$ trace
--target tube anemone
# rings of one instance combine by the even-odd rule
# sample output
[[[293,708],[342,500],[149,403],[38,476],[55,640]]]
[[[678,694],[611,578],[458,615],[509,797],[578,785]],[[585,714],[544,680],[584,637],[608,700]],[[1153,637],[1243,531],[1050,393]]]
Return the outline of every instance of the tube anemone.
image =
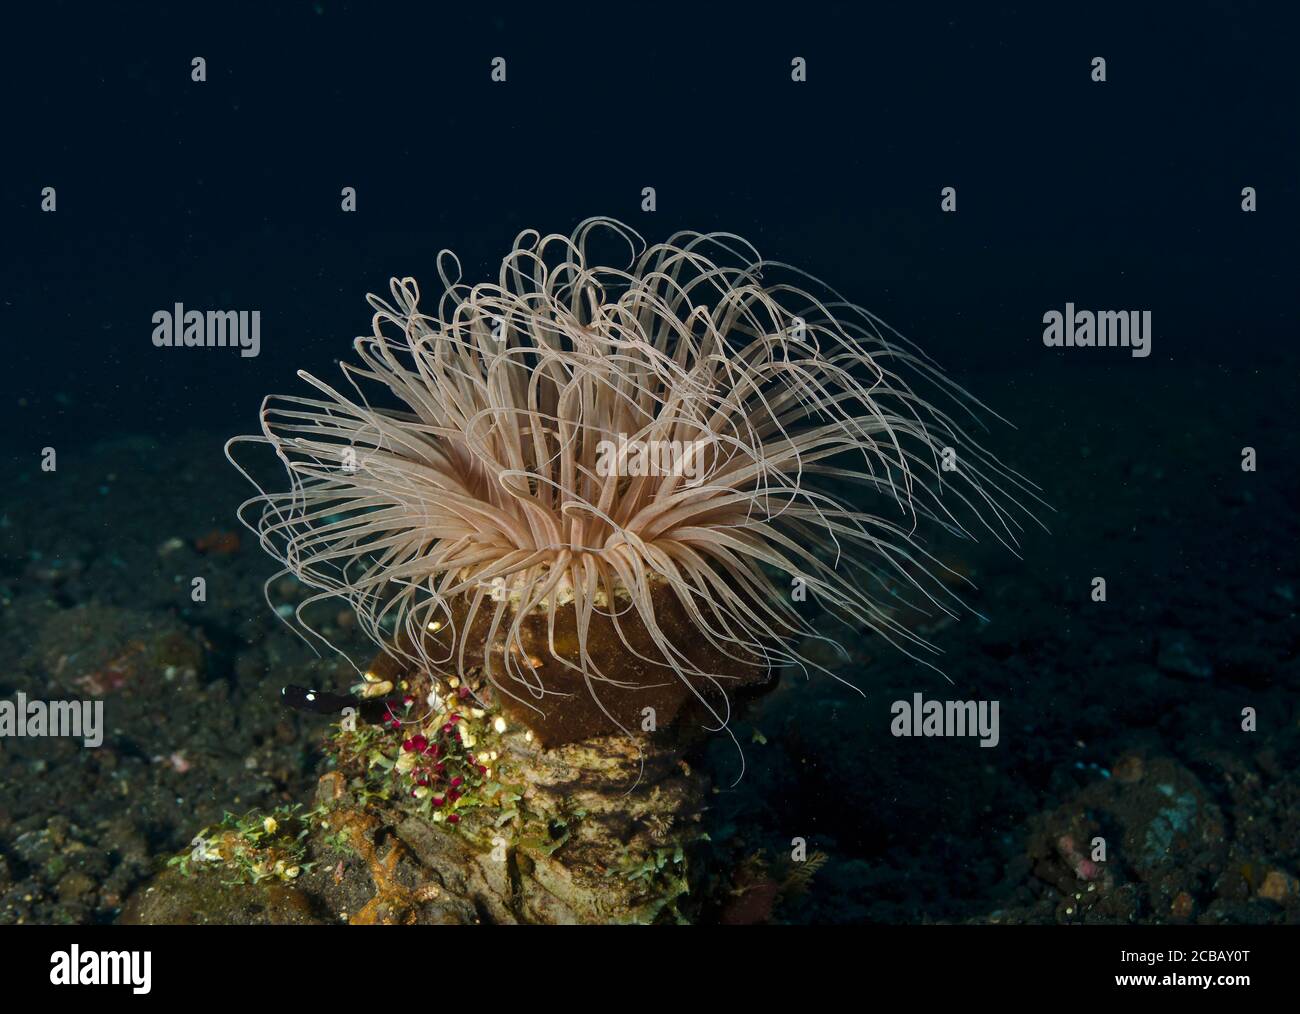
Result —
[[[922,352],[869,313],[790,266],[768,261],[734,234],[685,232],[650,247],[628,226],[592,218],[568,236],[521,232],[492,283],[464,284],[454,255],[439,255],[440,296],[425,310],[414,279],[392,280],[390,300],[371,295],[373,334],[359,338],[338,386],[299,372],[316,393],[268,397],[261,408],[261,436],[231,440],[269,443],[288,472],[289,489],[250,498],[240,514],[284,569],[315,590],[305,604],[335,596],[350,602],[364,631],[403,668],[457,679],[530,717],[546,743],[631,728],[650,701],[660,723],[694,711],[711,727],[726,727],[734,693],[785,667],[830,672],[808,655],[814,641],[836,643],[821,615],[855,634],[868,629],[925,664],[935,649],[897,617],[900,607],[953,614],[961,605],[921,540],[927,526],[969,537],[990,535],[1014,550],[1031,484],[999,463],[966,433],[984,407],[946,378]],[[599,266],[587,251],[612,237],[627,249],[625,268]]]

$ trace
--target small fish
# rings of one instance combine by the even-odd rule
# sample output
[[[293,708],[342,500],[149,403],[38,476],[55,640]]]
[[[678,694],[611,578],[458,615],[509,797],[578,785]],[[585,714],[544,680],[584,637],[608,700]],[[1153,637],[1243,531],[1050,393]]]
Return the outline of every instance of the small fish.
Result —
[[[346,709],[354,709],[358,717],[368,723],[381,724],[398,713],[390,708],[390,702],[380,699],[362,700],[350,695],[340,695],[306,688],[296,685],[287,685],[281,689],[282,700],[285,705],[294,710],[323,715],[341,714]]]

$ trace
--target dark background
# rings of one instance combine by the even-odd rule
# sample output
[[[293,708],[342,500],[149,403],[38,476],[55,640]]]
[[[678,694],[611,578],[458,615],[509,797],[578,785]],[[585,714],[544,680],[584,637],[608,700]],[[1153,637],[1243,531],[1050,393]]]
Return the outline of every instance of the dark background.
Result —
[[[327,1],[277,5],[49,5],[7,21],[0,87],[6,97],[0,179],[0,329],[9,363],[3,417],[13,452],[25,460],[47,442],[121,432],[250,431],[263,394],[297,389],[296,369],[326,374],[370,323],[364,293],[384,290],[390,275],[415,275],[432,292],[436,251],[454,248],[472,281],[488,274],[521,228],[566,233],[587,215],[617,216],[655,241],[680,228],[737,231],[770,256],[808,269],[920,342],[963,384],[982,368],[1016,372],[1038,387],[1064,369],[1096,371],[1102,400],[1110,371],[1147,370],[1153,392],[1180,366],[1270,396],[1294,379],[1297,196],[1296,19],[1285,4],[1164,4],[1112,12],[1091,4],[1045,14],[1035,6],[820,4],[492,5],[480,11],[421,3],[417,10]],[[1152,309],[1155,353],[1143,361],[1121,352],[1065,354],[1043,348],[1041,315],[1071,300],[1090,309]],[[193,308],[261,309],[262,355],[248,360],[229,350],[155,350],[150,315],[178,300]],[[958,214],[940,213],[940,190],[958,187]],[[340,188],[357,187],[359,211],[340,212]],[[790,82],[790,59],[808,58],[808,83]],[[639,211],[641,187],[657,187],[659,211]],[[57,186],[58,212],[40,212],[40,189]],[[491,83],[489,61],[507,57],[508,83]],[[1244,185],[1258,188],[1258,213],[1239,210]],[[1107,58],[1108,82],[1090,81],[1090,59]],[[208,82],[190,81],[192,57],[207,58]]]

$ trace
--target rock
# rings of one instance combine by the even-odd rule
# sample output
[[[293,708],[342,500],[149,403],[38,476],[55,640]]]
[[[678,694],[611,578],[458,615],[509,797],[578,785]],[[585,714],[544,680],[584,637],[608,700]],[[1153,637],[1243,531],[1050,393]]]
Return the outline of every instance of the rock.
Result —
[[[676,906],[696,902],[691,895],[691,851],[700,838],[699,819],[708,785],[672,748],[612,735],[545,750],[522,730],[502,737],[501,778],[519,786],[508,811],[486,805],[465,809],[454,826],[444,819],[433,820],[354,787],[340,769],[325,774],[318,784],[315,804],[328,812],[312,816],[303,843],[309,860],[292,884],[271,883],[224,888],[233,871],[225,861],[193,863],[186,876],[171,867],[129,902],[122,921],[138,923],[295,923],[345,920],[353,924],[590,923],[643,923],[680,916]]]
[[[1295,878],[1280,870],[1274,869],[1267,873],[1258,891],[1259,896],[1282,905],[1293,904],[1300,895],[1300,885]]]
[[[1136,754],[1129,754],[1120,758],[1114,765],[1112,769],[1113,776],[1119,783],[1130,784],[1141,780],[1145,772],[1145,765],[1141,756]]]
[[[1213,674],[1213,668],[1204,652],[1188,632],[1180,630],[1163,630],[1157,637],[1157,666],[1165,672],[1195,679],[1210,679]]]
[[[1123,904],[1135,911],[1142,902],[1151,910],[1186,919],[1195,911],[1197,897],[1215,883],[1222,885],[1227,856],[1224,816],[1200,782],[1186,768],[1167,758],[1142,759],[1133,754],[1115,766],[1126,774],[1086,785],[1068,803],[1034,821],[1028,847],[1036,876],[1068,897],[1083,894],[1075,910],[1086,914],[1096,907],[1098,916],[1115,917],[1119,912],[1110,901],[1126,887],[1132,895]],[[1095,860],[1091,847],[1098,836],[1106,841],[1105,860]]]
[[[61,877],[56,886],[56,891],[61,900],[77,900],[96,891],[96,881],[84,872],[74,870]]]
[[[146,612],[94,605],[80,605],[51,616],[36,634],[34,647],[28,654],[28,664],[47,673],[54,684],[68,693],[93,697],[117,696],[148,701],[195,687],[204,668],[205,647],[200,636],[173,617]]]
[[[229,885],[217,874],[211,872],[193,873],[188,876],[173,868],[165,871],[148,887],[134,895],[128,902],[120,920],[124,924],[149,925],[198,925],[207,924],[238,925],[295,925],[320,924],[331,920],[316,910],[311,899],[303,892],[293,887],[271,882],[255,885]]]

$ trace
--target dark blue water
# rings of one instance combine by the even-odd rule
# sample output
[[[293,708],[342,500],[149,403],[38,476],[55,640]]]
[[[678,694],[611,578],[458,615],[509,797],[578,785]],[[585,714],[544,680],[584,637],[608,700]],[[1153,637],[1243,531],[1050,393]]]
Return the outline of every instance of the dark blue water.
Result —
[[[489,268],[521,228],[563,232],[593,213],[622,218],[655,239],[683,227],[745,234],[766,255],[801,265],[916,337],[952,369],[989,366],[1050,376],[1060,365],[1039,344],[1041,313],[1064,304],[1152,308],[1160,337],[1155,362],[1140,364],[1158,386],[1162,363],[1193,361],[1234,381],[1292,344],[1298,161],[1288,20],[1266,9],[1201,7],[1176,20],[1159,11],[1053,17],[1033,10],[865,12],[850,4],[760,14],[605,10],[563,17],[533,6],[491,14],[374,15],[364,5],[325,3],[275,11],[117,10],[76,5],[10,35],[0,229],[5,237],[3,322],[26,427],[72,433],[247,420],[261,394],[287,384],[296,368],[324,369],[369,322],[361,297],[400,273],[430,279],[438,249],[456,249],[473,278]],[[150,313],[179,299],[195,306],[261,307],[264,351],[252,362],[221,354],[158,354],[148,343]],[[58,213],[39,213],[40,190],[58,187]],[[958,188],[957,214],[939,212],[941,187]],[[358,213],[339,212],[341,187],[357,187]],[[788,80],[793,55],[810,61],[805,85]],[[488,80],[494,55],[508,57],[507,84]],[[1241,213],[1242,186],[1258,188],[1259,212]],[[191,57],[208,59],[208,82],[190,82]],[[658,212],[639,211],[642,187],[657,187]],[[1090,82],[1090,59],[1107,58],[1108,81]]]

